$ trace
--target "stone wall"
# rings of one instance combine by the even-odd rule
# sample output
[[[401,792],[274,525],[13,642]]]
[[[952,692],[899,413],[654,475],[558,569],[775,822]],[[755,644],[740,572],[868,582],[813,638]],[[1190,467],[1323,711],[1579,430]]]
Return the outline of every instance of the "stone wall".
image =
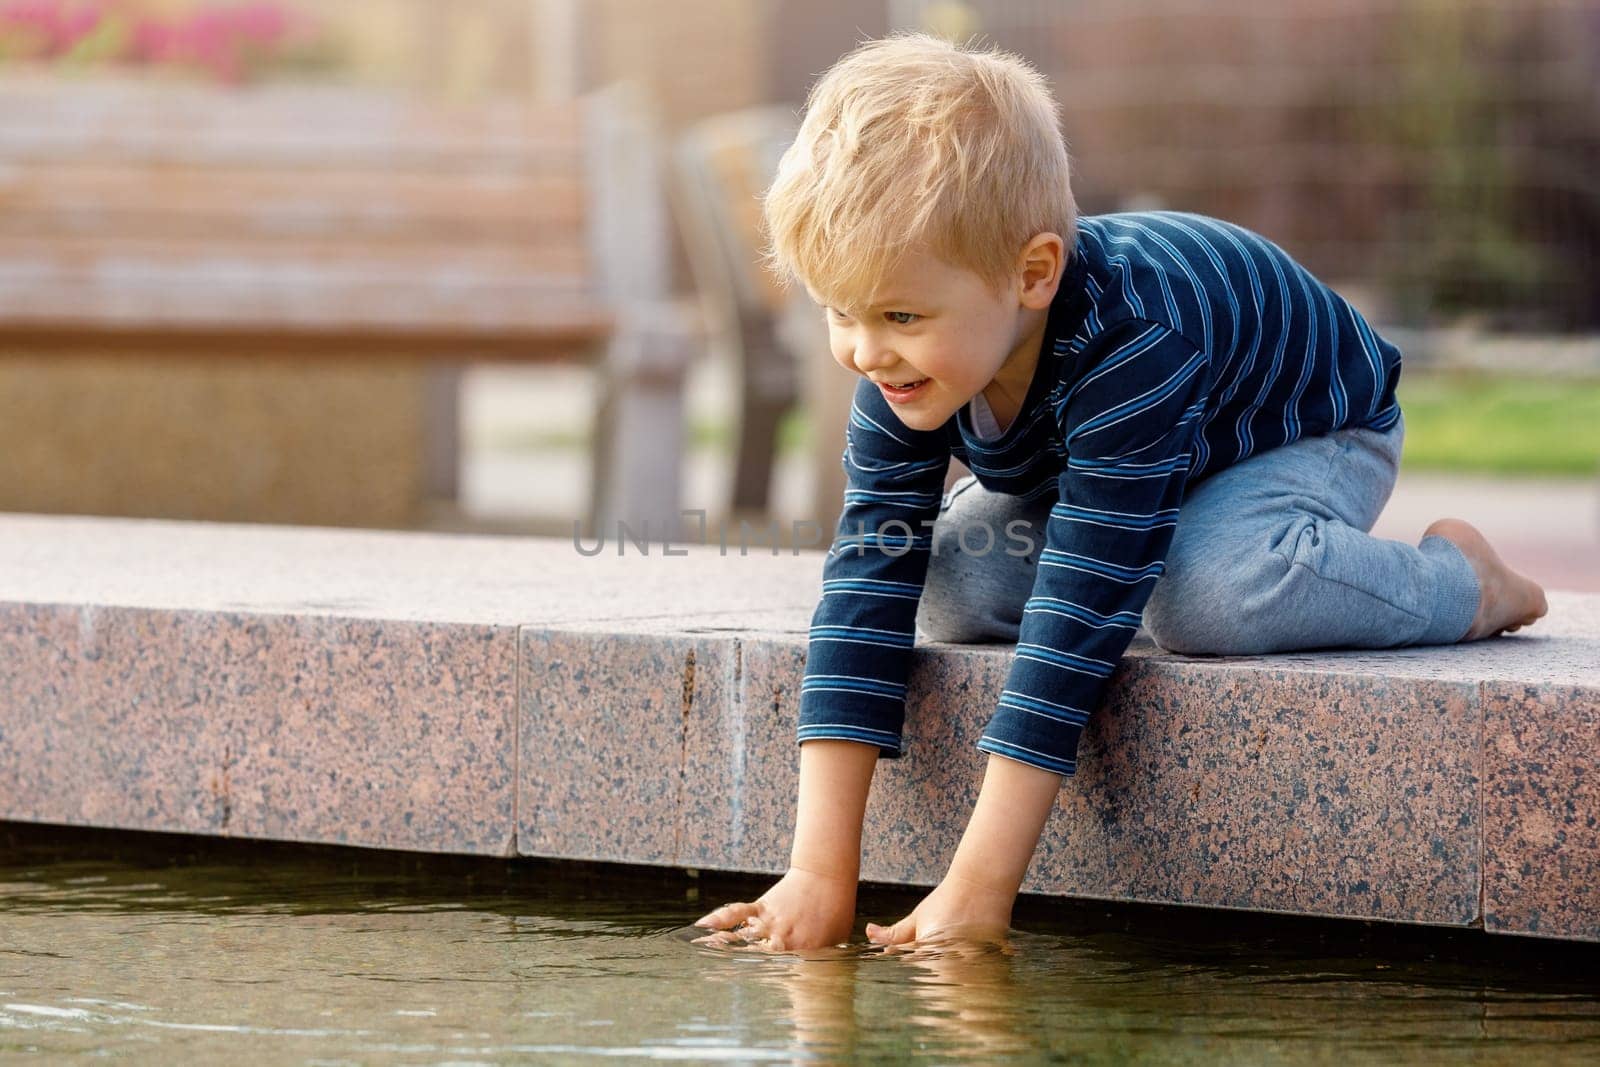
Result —
[[[0,512],[31,512],[342,526],[404,527],[417,521],[423,493],[424,371],[420,364],[342,359],[330,363],[267,357],[186,358],[154,352],[64,356],[0,353]]]

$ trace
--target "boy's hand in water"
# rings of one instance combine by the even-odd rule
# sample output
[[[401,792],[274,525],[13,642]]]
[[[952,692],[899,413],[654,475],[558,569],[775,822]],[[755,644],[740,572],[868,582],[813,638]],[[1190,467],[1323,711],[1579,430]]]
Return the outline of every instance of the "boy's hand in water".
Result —
[[[970,881],[952,872],[904,918],[890,926],[867,923],[866,932],[869,940],[890,950],[915,943],[922,945],[935,943],[1005,944],[1016,893]]]
[[[975,810],[944,879],[906,917],[888,927],[867,924],[868,939],[891,950],[915,942],[1004,942],[1019,888],[1061,784],[1062,776],[1002,756],[990,755]]]
[[[770,951],[792,951],[835,946],[848,941],[853,928],[857,881],[791,867],[781,880],[754,902],[738,902],[722,905],[693,924],[717,931],[692,942],[716,946],[746,942]]]

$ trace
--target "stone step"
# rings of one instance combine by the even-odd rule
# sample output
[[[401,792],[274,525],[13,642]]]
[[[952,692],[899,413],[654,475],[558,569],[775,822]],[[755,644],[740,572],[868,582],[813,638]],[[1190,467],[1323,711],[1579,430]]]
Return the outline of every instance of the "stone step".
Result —
[[[441,852],[541,856],[771,873],[785,867],[796,785],[795,711],[810,615],[820,588],[821,554],[728,545],[616,546],[585,556],[570,538],[441,534],[14,514],[0,515],[0,819]],[[1600,596],[1552,592],[1550,616],[1525,633],[1459,647],[1229,658],[1180,658],[1137,641],[1082,742],[1080,773],[1066,781],[1023,889],[1035,893],[1462,926],[1537,936],[1600,940]],[[931,645],[914,652],[903,759],[880,763],[865,830],[864,878],[929,886],[942,877],[975,799],[986,757],[973,746],[1006,676],[1008,647]]]

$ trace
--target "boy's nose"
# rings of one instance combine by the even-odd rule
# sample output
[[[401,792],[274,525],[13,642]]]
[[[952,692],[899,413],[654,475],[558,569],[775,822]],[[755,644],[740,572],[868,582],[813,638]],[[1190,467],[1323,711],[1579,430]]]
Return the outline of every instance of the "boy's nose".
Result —
[[[895,365],[899,360],[889,347],[863,338],[855,344],[852,355],[855,366],[863,374],[870,374]]]

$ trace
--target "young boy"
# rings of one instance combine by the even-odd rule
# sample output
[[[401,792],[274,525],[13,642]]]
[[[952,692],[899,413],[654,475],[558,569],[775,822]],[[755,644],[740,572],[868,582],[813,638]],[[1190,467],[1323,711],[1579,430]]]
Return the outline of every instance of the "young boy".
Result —
[[[945,879],[900,923],[866,928],[874,943],[1003,938],[1016,895],[1064,776],[1074,774],[1079,736],[1141,620],[1159,645],[1180,653],[1250,654],[1320,647],[1387,647],[1480,639],[1533,622],[1547,610],[1541,588],[1509,570],[1472,525],[1441,518],[1413,546],[1368,535],[1393,486],[1404,428],[1395,395],[1401,356],[1349,305],[1262,236],[1212,218],[1166,211],[1077,217],[1055,104],[1042,77],[1017,56],[965,49],[923,35],[867,42],[838,62],[812,89],[803,123],[764,201],[775,266],[801,279],[827,316],[832,355],[857,381],[843,459],[849,487],[813,621],[799,706],[800,788],[790,871],[757,901],[723,905],[696,923],[718,931],[698,940],[792,950],[840,944],[852,931],[864,809],[876,759],[900,757],[905,684],[916,628],[933,640],[1016,642],[1008,679],[977,748],[989,754],[977,805]],[[973,473],[943,493],[952,455]]]

